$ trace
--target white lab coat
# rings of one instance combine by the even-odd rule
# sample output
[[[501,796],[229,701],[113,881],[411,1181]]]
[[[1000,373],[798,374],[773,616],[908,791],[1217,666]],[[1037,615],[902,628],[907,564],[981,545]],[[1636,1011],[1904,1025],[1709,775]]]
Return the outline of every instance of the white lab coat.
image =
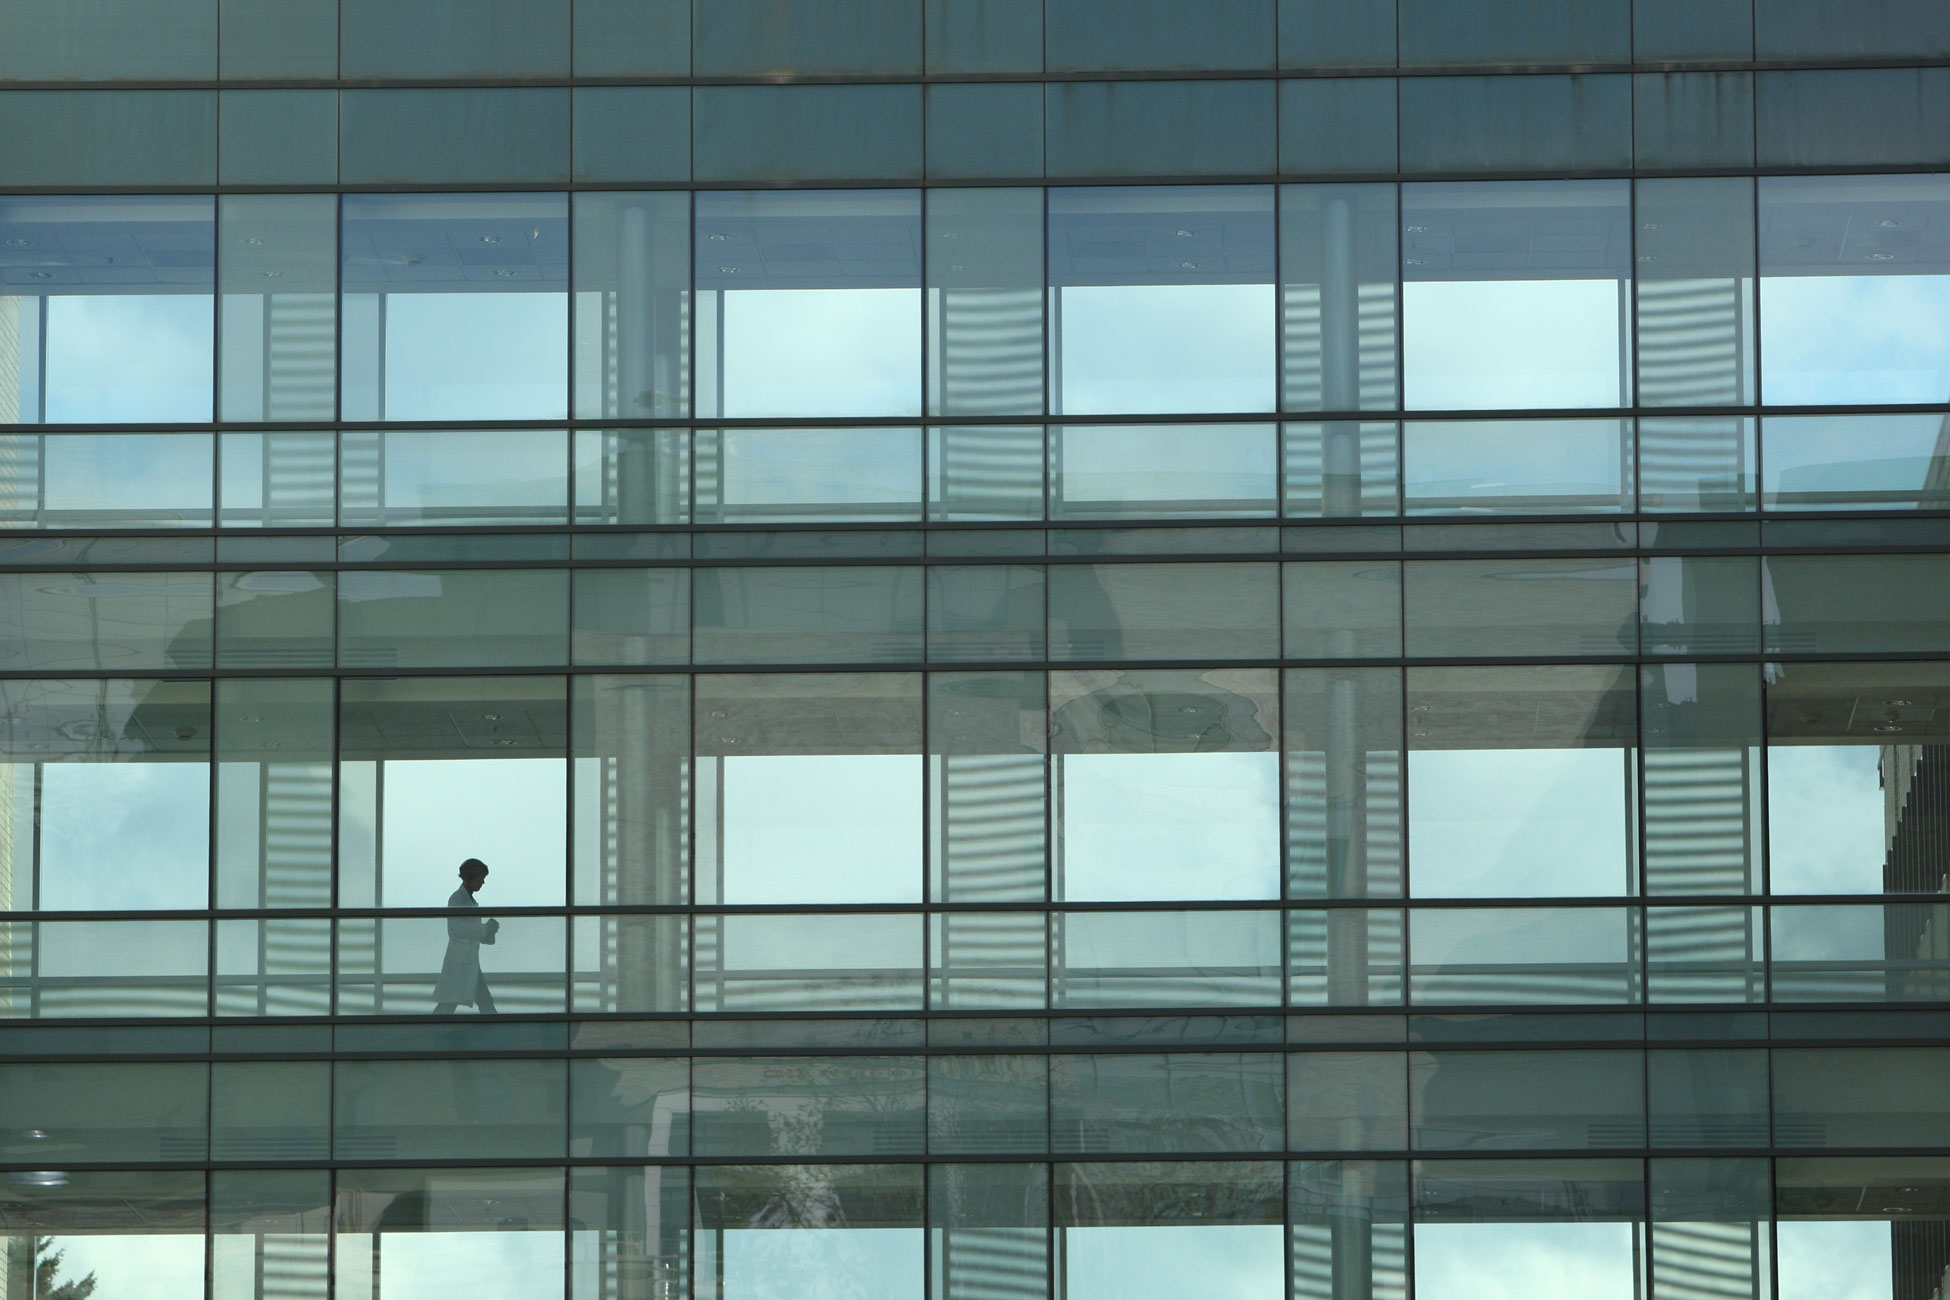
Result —
[[[476,993],[481,974],[479,951],[481,944],[493,944],[493,935],[486,920],[464,915],[454,915],[447,918],[448,944],[433,996],[436,1003],[453,1003],[471,1006],[476,1005]],[[478,910],[478,903],[464,885],[455,890],[447,904],[449,908]]]

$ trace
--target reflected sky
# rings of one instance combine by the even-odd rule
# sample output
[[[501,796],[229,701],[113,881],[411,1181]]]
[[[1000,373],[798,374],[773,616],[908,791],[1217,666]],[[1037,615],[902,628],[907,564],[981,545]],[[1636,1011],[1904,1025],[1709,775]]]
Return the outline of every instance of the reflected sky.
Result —
[[[1407,408],[1429,410],[1552,407],[1607,407],[1621,404],[1620,281],[1606,279],[1408,281],[1403,285],[1405,398]]]
[[[1060,810],[1062,898],[1077,901],[1197,899],[1269,899],[1279,897],[1279,755],[1272,753],[1063,755]]]
[[[1634,1225],[1627,1223],[1583,1222],[1537,1222],[1533,1223],[1418,1223],[1413,1228],[1415,1293],[1417,1300],[1608,1300],[1637,1300],[1640,1271]]]
[[[1894,1294],[1891,1224],[1879,1221],[1810,1222],[1785,1220],[1777,1223],[1778,1275],[1778,1300],[1889,1300]]]
[[[1063,1295],[1066,1300],[1180,1300],[1186,1296],[1206,1300],[1278,1300],[1286,1294],[1284,1258],[1285,1229],[1278,1225],[1220,1224],[1193,1226],[1112,1226],[1062,1229]]]
[[[1632,751],[1603,748],[1572,749],[1415,750],[1409,754],[1409,828],[1412,895],[1420,897],[1454,897],[1615,895],[1626,892],[1629,855],[1627,763]]]
[[[919,901],[922,885],[922,759],[915,755],[749,755],[722,759],[723,902],[736,904],[807,902],[847,903]]]
[[[208,906],[209,768],[205,762],[52,763],[41,766],[40,825],[40,909],[45,910],[115,910],[197,908]],[[16,780],[32,780],[32,765],[20,764],[11,767]]]
[[[1767,752],[1770,890],[1775,893],[1873,893],[1882,891],[1885,847],[1885,804],[1880,772],[1881,746],[1857,745],[1772,745]]]
[[[152,294],[148,295],[52,296],[47,301],[46,420],[55,423],[196,422],[212,419],[214,298],[206,294]]]

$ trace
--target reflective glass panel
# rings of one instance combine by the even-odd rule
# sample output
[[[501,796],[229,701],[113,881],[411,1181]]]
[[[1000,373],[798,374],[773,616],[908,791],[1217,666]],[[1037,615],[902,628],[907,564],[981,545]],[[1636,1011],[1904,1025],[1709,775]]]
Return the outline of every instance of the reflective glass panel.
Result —
[[[1186,1161],[1171,1163],[1060,1164],[1055,1167],[1053,1215],[1061,1253],[1060,1294],[1071,1300],[1123,1300],[1193,1294],[1223,1295],[1241,1300],[1278,1300],[1286,1295],[1282,1168],[1276,1163]]]
[[[689,376],[684,331],[690,308],[690,201],[684,193],[583,192],[573,196],[575,388],[575,415],[580,419],[680,417],[689,414]],[[612,3],[605,11],[621,17],[626,7]]]
[[[1269,911],[1142,912],[1058,913],[1052,919],[1051,1005],[1066,1008],[1167,1008],[1277,1005],[1281,999],[1281,940],[1278,913]]]
[[[1742,177],[1683,177],[1639,180],[1635,186],[1636,318],[1640,401],[1646,406],[1697,406],[1746,404],[1754,400],[1756,368],[1754,182]],[[1681,456],[1658,444],[1646,464],[1648,480],[1682,463]],[[1683,78],[1667,77],[1659,84],[1670,93],[1687,83]]]
[[[869,522],[919,520],[922,508],[922,437],[919,428],[821,429],[772,429],[699,430],[696,441],[694,518],[700,523]]]
[[[328,679],[226,679],[219,683],[216,716],[217,905],[225,907],[323,907],[331,903],[334,688]]]
[[[330,527],[335,520],[337,437],[329,431],[299,432],[227,433],[219,435],[219,522],[226,527]]]
[[[95,1289],[195,1298],[203,1292],[206,1203],[205,1174],[195,1171],[64,1171],[14,1180],[0,1199],[0,1241],[24,1297],[45,1278],[48,1295],[86,1295]]]
[[[684,1167],[654,1166],[571,1167],[569,1178],[571,1293],[577,1300],[605,1300],[620,1293],[656,1296],[678,1290],[688,1273],[691,1230],[690,1171]]]
[[[1403,291],[1405,399],[1411,409],[1459,409],[1617,406],[1629,400],[1631,351],[1628,333],[1631,241],[1629,184],[1607,181],[1413,183],[1403,188]]]
[[[1403,494],[1407,514],[1548,514],[1615,513],[1630,510],[1633,501],[1631,423],[1625,420],[1575,420],[1409,422],[1403,426]]]
[[[1054,674],[1050,685],[1054,812],[1060,831],[1052,878],[1052,897],[1078,901],[1209,898],[1243,899],[1279,897],[1279,788],[1277,684],[1272,670],[1143,671]]]
[[[209,573],[109,572],[78,573],[0,573],[0,666],[14,672],[74,669],[130,672],[161,668],[209,670],[211,660],[212,585]]]
[[[1045,896],[1047,702],[1046,680],[1042,673],[970,673],[931,673],[926,679],[929,708],[930,888],[935,899],[953,902],[1039,900]],[[1037,967],[1040,980],[1040,923],[1037,927]],[[967,917],[970,927],[982,928],[976,917]]]
[[[1782,1159],[1775,1163],[1774,1206],[1779,1300],[1806,1300],[1842,1296],[1855,1300],[1894,1300],[1911,1293],[1929,1294],[1941,1281],[1941,1265],[1933,1265],[1934,1243],[1942,1240],[1950,1224],[1942,1208],[1950,1177],[1942,1158],[1893,1156],[1844,1159]]]
[[[210,1227],[209,1293],[213,1300],[267,1300],[288,1296],[292,1300],[324,1300],[329,1290],[330,1174],[323,1169],[309,1170],[229,1170],[210,1175]]]
[[[0,434],[0,461],[7,469],[0,477],[0,528],[166,528],[211,526],[214,487],[213,438],[207,434]]]
[[[1282,426],[1282,514],[1292,518],[1394,515],[1399,512],[1399,425],[1394,422],[1335,421],[1318,423],[1289,423]]]
[[[212,418],[214,373],[215,212],[212,198],[188,196],[88,198],[10,197],[0,207],[0,370],[13,380],[0,388],[0,423],[202,422]]]
[[[1332,1300],[1350,1285],[1371,1300],[1406,1300],[1408,1271],[1407,1250],[1409,1207],[1406,1164],[1350,1161],[1307,1161],[1288,1166],[1288,1212],[1292,1300]]]
[[[919,416],[922,404],[921,303],[921,201],[917,190],[723,192],[700,194],[696,201],[696,328],[697,414],[708,417]]]
[[[1637,1051],[1557,1051],[1418,1052],[1409,1054],[1409,1096],[1413,1146],[1422,1150],[1638,1148],[1646,1142],[1645,1061]]]
[[[1053,1150],[1060,1153],[1245,1152],[1279,1151],[1283,1146],[1285,1115],[1285,1071],[1278,1055],[1245,1053],[1102,1054],[1050,1057],[1050,1118]]]
[[[1053,414],[1269,411],[1275,407],[1275,228],[1273,192],[1269,187],[1211,187],[1052,189],[1047,203]]]
[[[218,203],[220,374],[220,418],[231,421],[331,420],[336,413],[334,374],[337,357],[337,200],[325,194],[225,195]]]
[[[682,524],[689,519],[691,433],[687,430],[629,429],[608,430],[583,429],[575,431],[574,522],[594,524]]]
[[[917,1165],[826,1165],[704,1166],[696,1170],[695,1300],[779,1300],[806,1295],[868,1296],[878,1300],[919,1300],[926,1292],[923,1167]]]
[[[1281,311],[1284,409],[1344,411],[1393,407],[1397,402],[1398,231],[1396,186],[1388,185],[1305,185],[1280,188]],[[1305,54],[1310,62],[1319,52],[1309,49]],[[1283,17],[1295,6],[1282,5]]]
[[[336,971],[338,1015],[449,1015],[466,1006],[469,1015],[562,1013],[566,1005],[567,939],[564,919],[538,915],[511,916],[490,931],[478,911],[456,904],[447,915],[344,919],[338,921]]]
[[[1950,220],[1950,182],[1940,176],[1769,177],[1759,183],[1763,400],[1770,404],[1941,402],[1950,390],[1950,365],[1937,341],[1950,326],[1950,253],[1942,234]]]
[[[698,1059],[692,1068],[692,1139],[697,1155],[711,1157],[798,1155],[852,1156],[922,1152],[926,1132],[925,1064],[919,1057],[796,1057],[749,1059]]]
[[[209,1012],[209,930],[207,921],[90,920],[82,921],[0,922],[0,1017],[18,1018],[206,1016]]]
[[[1416,1162],[1416,1222],[1413,1229],[1414,1291],[1419,1300],[1464,1300],[1500,1292],[1519,1295],[1562,1293],[1597,1300],[1638,1300],[1643,1294],[1645,1193],[1642,1164],[1637,1161],[1472,1161]]]
[[[1422,1005],[1616,1003],[1640,1001],[1639,913],[1631,908],[1477,908],[1410,911],[1410,1001]]]
[[[1933,413],[1919,414],[1770,417],[1761,424],[1765,472],[1762,501],[1769,510],[1942,508],[1950,502],[1950,453],[1945,444],[1945,416]]]
[[[559,524],[568,522],[568,435],[562,430],[433,431],[347,431],[340,436],[340,522],[348,526],[369,527]]]
[[[342,207],[341,412],[349,420],[561,419],[568,409],[568,208],[566,196],[543,194],[347,195]]]
[[[1270,517],[1277,508],[1275,428],[1267,425],[1130,426],[1055,426],[1050,433],[1050,518],[1058,519],[1175,518]]]
[[[404,1159],[559,1158],[566,1149],[566,1067],[560,1060],[342,1060],[334,1063],[332,1087],[334,1155],[341,1159]]]
[[[739,914],[696,918],[694,1009],[709,1012],[917,1010],[923,1005],[924,939],[921,916],[900,914]]]
[[[1038,414],[1044,399],[1043,192],[1036,189],[940,189],[927,195],[929,414],[945,416]],[[982,26],[1001,27],[992,20]]]
[[[432,1300],[541,1300],[562,1295],[565,1288],[564,1175],[561,1169],[373,1169],[344,1171],[335,1178],[334,1295],[345,1300],[375,1300],[384,1293],[410,1289]]]

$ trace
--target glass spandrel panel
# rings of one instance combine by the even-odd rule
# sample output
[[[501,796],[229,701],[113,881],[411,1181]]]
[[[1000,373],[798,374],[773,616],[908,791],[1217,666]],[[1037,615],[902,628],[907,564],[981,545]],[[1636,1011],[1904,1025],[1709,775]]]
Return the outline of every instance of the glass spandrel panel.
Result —
[[[1647,1053],[1647,1082],[1651,1143],[1659,1147],[1757,1147],[1766,1145],[1770,1139],[1769,1053],[1758,1049],[1700,1047],[1676,1050],[1655,1050]]]
[[[652,1157],[688,1154],[691,1124],[690,1062],[680,1058],[574,1058],[568,1063],[570,1107],[569,1154],[573,1157]]]
[[[921,310],[921,202],[918,190],[724,192],[700,194],[696,201],[696,405],[700,417],[919,416],[922,402]]]
[[[1789,652],[1934,654],[1950,633],[1941,594],[1950,588],[1950,566],[1940,554],[1804,554],[1762,558],[1763,634],[1767,648]]]
[[[699,430],[694,451],[694,519],[699,523],[902,522],[919,520],[922,512],[922,436],[919,428],[807,429],[761,429]]]
[[[1282,566],[1282,606],[1285,656],[1290,659],[1338,659],[1399,656],[1402,652],[1402,567],[1398,562],[1313,561]]]
[[[0,393],[0,423],[203,422],[211,418],[214,363],[215,220],[213,200],[207,197],[151,196],[104,198],[12,197],[0,207],[0,372],[15,377]]]
[[[335,1157],[343,1159],[559,1158],[566,1150],[566,1062],[543,1060],[341,1060],[334,1065],[332,1095]]]
[[[914,662],[924,657],[923,571],[910,566],[799,567],[701,568],[693,570],[693,656],[699,664]]]
[[[218,686],[215,710],[216,808],[216,904],[221,907],[329,907],[332,897],[332,837],[334,689],[329,679],[225,678]]]
[[[1646,1203],[1643,1162],[1631,1160],[1514,1161],[1487,1160],[1419,1161],[1413,1165],[1416,1217],[1412,1232],[1414,1294],[1422,1300],[1458,1300],[1481,1295],[1511,1279],[1541,1279],[1536,1285],[1561,1287],[1592,1300],[1640,1300],[1646,1264],[1643,1242]]]
[[[225,79],[289,77],[335,77],[338,69],[338,0],[220,0],[219,69]]]
[[[1280,916],[1274,911],[1120,912],[1061,912],[1052,917],[1051,1002],[1055,1008],[1181,1008],[1227,1006],[1276,1006],[1280,1003],[1282,974]]]
[[[431,677],[353,680],[341,683],[339,725],[339,905],[350,907],[454,908],[560,906],[565,899],[567,822],[566,683],[557,676],[508,678]],[[460,864],[473,858],[485,862],[491,878],[471,892],[459,876]],[[554,922],[508,922],[502,944],[515,939],[517,930]]]
[[[1950,364],[1932,340],[1950,325],[1950,253],[1941,236],[1950,215],[1950,187],[1941,176],[1769,177],[1758,183],[1763,400],[1770,405],[1936,403],[1950,391]]]
[[[699,1058],[693,1065],[692,1124],[694,1150],[702,1157],[799,1155],[842,1156],[920,1154],[926,1143],[925,1063],[913,1057],[794,1057],[751,1059]]]
[[[699,1012],[831,1012],[861,1010],[919,1010],[924,1003],[923,917],[905,914],[795,914],[700,915],[696,920],[693,1006]]]
[[[1048,200],[1048,259],[1052,413],[1071,414],[1267,412],[1275,406],[1275,217],[1270,186],[1052,188]]]
[[[881,1300],[921,1300],[927,1285],[923,1217],[925,1174],[921,1165],[776,1164],[759,1166],[701,1166],[695,1171],[695,1300],[778,1300],[807,1293],[806,1278],[831,1282],[834,1295],[859,1294]]]
[[[1751,417],[1702,415],[1643,418],[1638,421],[1638,497],[1640,509],[1646,512],[1750,512],[1757,507],[1759,486],[1756,420]]]
[[[9,469],[0,486],[0,528],[157,528],[210,527],[214,492],[214,441],[210,434],[70,433],[66,434],[0,434],[0,459]]]
[[[690,311],[691,235],[690,199],[683,193],[582,192],[573,196],[574,250],[575,414],[581,419],[680,417],[689,414],[689,377],[683,331]]]
[[[1760,647],[1760,565],[1756,556],[1653,556],[1641,560],[1641,644],[1645,653],[1657,655],[1754,653]]]
[[[571,681],[572,780],[574,785],[575,899],[578,904],[677,904],[687,901],[689,836],[686,798],[692,776],[690,682],[687,678],[650,676],[578,676]],[[661,958],[675,958],[674,946],[660,943],[656,948]],[[640,972],[619,970],[618,978],[627,982],[638,980]],[[682,968],[658,966],[668,976]]]
[[[737,904],[919,902],[924,884],[923,706],[920,677],[912,674],[778,674],[761,676],[708,675],[696,678],[697,901]]]
[[[1942,508],[1950,499],[1950,450],[1945,447],[1945,416],[1933,413],[1769,417],[1762,425],[1762,449],[1766,459],[1761,501],[1768,510],[1891,509]]]
[[[1754,182],[1737,176],[1641,179],[1635,186],[1636,338],[1640,402],[1648,406],[1742,405],[1753,401],[1756,388]]]
[[[1133,1162],[1055,1165],[1053,1217],[1059,1246],[1059,1293],[1069,1300],[1108,1300],[1206,1293],[1252,1300],[1278,1300],[1286,1294],[1282,1169],[1274,1162],[1183,1161],[1170,1163]]]
[[[1400,1052],[1311,1052],[1290,1054],[1286,1059],[1287,1087],[1286,1148],[1323,1151],[1399,1150],[1408,1147],[1409,1098],[1406,1059]]]
[[[0,942],[5,944],[0,963],[0,1018],[132,1017],[203,1017],[209,1010],[208,922],[200,921],[130,920],[0,922]]]
[[[1505,656],[1576,658],[1630,654],[1639,647],[1639,569],[1630,559],[1471,560],[1411,562],[1404,566],[1405,644],[1410,656],[1442,657]]]
[[[57,573],[0,574],[0,666],[12,672],[70,669],[141,672],[146,669],[209,669],[211,662],[212,583],[208,573],[119,572]]]
[[[1371,1300],[1405,1300],[1407,1294],[1409,1210],[1407,1165],[1396,1162],[1334,1161],[1298,1161],[1288,1166],[1287,1212],[1293,1300],[1334,1300],[1338,1278],[1351,1277],[1359,1295],[1365,1292]]]
[[[1295,1007],[1400,1005],[1405,992],[1405,921],[1400,909],[1337,908],[1333,909],[1293,909],[1287,913],[1288,1002]]]
[[[1476,421],[1408,421],[1403,427],[1403,494],[1407,515],[1481,514],[1610,514],[1630,511],[1633,501],[1633,452],[1630,420],[1480,420]]]
[[[0,907],[10,911],[102,911],[204,908],[209,900],[210,697],[208,683],[193,681],[58,681],[23,679],[0,683],[0,711],[10,722],[0,743],[0,794],[21,828],[0,847]]]
[[[936,1164],[928,1170],[928,1206],[931,1254],[937,1264],[929,1294],[932,1300],[1041,1300],[1048,1292],[1049,1234],[1049,1167],[1026,1163]],[[1000,1257],[1010,1261],[1008,1280],[999,1284],[994,1263]]]
[[[1060,833],[1052,866],[1052,897],[1077,901],[1166,900],[1188,898],[1262,899],[1279,897],[1279,788],[1277,680],[1270,669],[1145,670],[1056,674],[1051,680],[1050,721],[1054,817]]]
[[[689,1168],[651,1165],[647,1166],[574,1167],[569,1171],[570,1293],[577,1300],[604,1300],[620,1293],[656,1296],[677,1291],[688,1274],[691,1232],[691,1174]]]
[[[326,1300],[329,1284],[330,1173],[322,1169],[292,1170],[230,1170],[213,1172],[210,1177],[210,1221],[209,1294],[212,1300],[272,1300],[272,1296],[301,1300]]]
[[[1040,189],[968,189],[930,190],[926,210],[928,373],[928,413],[937,416],[1036,415],[1044,407],[1044,194]]]
[[[333,1295],[364,1300],[411,1289],[432,1300],[536,1300],[563,1296],[566,1284],[565,1181],[563,1168],[404,1168],[345,1170],[335,1177]]]
[[[1771,1084],[1776,1120],[1776,1143],[1781,1146],[1847,1149],[1878,1148],[1929,1148],[1943,1145],[1946,1118],[1933,1101],[1935,1083],[1946,1065],[1944,1049],[1932,1047],[1851,1047],[1811,1049],[1778,1049],[1771,1053]]]
[[[1766,687],[1769,890],[1775,894],[1939,893],[1942,889],[1941,855],[1934,849],[1937,799],[1944,766],[1935,718],[1938,701],[1950,694],[1950,673],[1937,664],[1798,664],[1775,668]]]
[[[346,431],[340,437],[340,523],[353,527],[540,525],[568,523],[568,435],[562,430],[394,431]]]
[[[561,1014],[566,1006],[567,937],[563,918],[531,914],[503,917],[493,943],[468,944],[467,932],[449,922],[472,922],[478,914],[456,907],[450,915],[345,919],[338,921],[336,959],[336,1010],[338,1015]],[[470,945],[480,950],[471,961],[465,953]]]
[[[225,195],[218,202],[219,417],[228,421],[331,420],[337,411],[333,380],[337,357],[337,200],[329,194]]]
[[[1420,1150],[1559,1150],[1643,1147],[1646,1140],[1645,1062],[1640,1051],[1557,1050],[1545,1051],[1417,1052],[1408,1054],[1409,1102],[1413,1146]]]
[[[337,437],[329,431],[299,432],[227,433],[219,434],[218,522],[225,527],[330,527],[336,520]]]
[[[1048,1058],[1036,1055],[936,1055],[927,1061],[928,1148],[931,1154],[949,1153],[990,1155],[1006,1153],[1040,1154],[1049,1146],[1050,1107]]]
[[[1281,267],[1282,409],[1346,411],[1395,407],[1399,382],[1397,328],[1400,309],[1397,196],[1394,185],[1286,185],[1279,190]],[[1309,64],[1317,54],[1310,49],[1301,56]]]
[[[1633,1004],[1641,1000],[1639,919],[1635,908],[1478,908],[1411,910],[1409,920],[1409,1000],[1418,1006],[1607,1003]]]
[[[1393,515],[1400,512],[1399,463],[1400,425],[1386,421],[1332,421],[1316,423],[1288,423],[1281,427],[1282,514],[1289,518],[1334,518]]]
[[[1411,410],[1619,406],[1630,400],[1631,350],[1628,330],[1631,271],[1630,187],[1620,180],[1538,182],[1451,182],[1403,186],[1403,294],[1405,401]]]
[[[690,658],[690,576],[687,569],[606,568],[573,570],[571,650],[577,664],[618,665],[684,664]]]
[[[940,521],[1039,520],[1045,516],[1044,429],[1040,426],[1006,426],[978,425],[932,427],[928,432],[928,518]]]
[[[1042,659],[1045,653],[1045,571],[1041,565],[933,565],[927,569],[928,657],[937,662]]]
[[[927,676],[930,824],[930,892],[937,900],[954,903],[1041,900],[1045,895],[1048,724],[1046,683],[1043,673],[945,673]],[[1040,986],[1041,942],[1039,924],[1035,944],[1035,975]],[[958,921],[974,932],[990,928],[970,915]]]
[[[324,1061],[216,1061],[210,1067],[211,1151],[216,1160],[288,1161],[295,1163],[323,1162],[330,1154],[332,1064]]]
[[[1620,895],[1636,892],[1635,778],[1636,694],[1631,673],[1614,667],[1411,668],[1408,678],[1408,821],[1412,895],[1419,897],[1547,897]]]
[[[206,1210],[205,1175],[199,1171],[75,1171],[61,1171],[59,1178],[15,1179],[0,1201],[0,1244],[21,1279],[20,1293],[38,1284],[44,1268],[50,1295],[62,1288],[116,1290],[158,1295],[195,1297],[203,1292]]]
[[[300,570],[255,572],[223,571],[216,575],[217,593],[216,646],[218,666],[226,670],[243,669],[324,670],[333,666],[336,575],[330,572]]]
[[[583,524],[683,524],[690,519],[690,465],[691,433],[687,430],[633,429],[600,430],[584,429],[574,431],[574,510],[572,522]]]
[[[1062,660],[1270,658],[1278,656],[1278,567],[1271,564],[1231,563],[1175,564],[1053,564],[1048,571],[1051,658]]]
[[[561,419],[568,409],[568,208],[566,195],[536,194],[356,195],[343,198],[341,233],[341,416],[349,420]]]
[[[1527,63],[1617,63],[1629,60],[1631,45],[1631,5],[1625,0],[1594,0],[1570,9],[1542,0],[1400,0],[1400,56],[1404,65],[1497,65]]]
[[[1050,1116],[1053,1149],[1059,1153],[1260,1152],[1282,1149],[1286,1106],[1284,1068],[1278,1055],[1242,1053],[1120,1054],[1110,1055],[1059,1055],[1050,1058]]]
[[[0,1066],[0,1091],[8,1097],[11,1159],[56,1159],[79,1162],[144,1164],[167,1160],[202,1160],[207,1154],[210,1097],[207,1066],[184,1062],[106,1063],[8,1063]]]
[[[1273,425],[1097,425],[1053,426],[1050,432],[1050,514],[1051,519],[1228,518],[1271,517],[1277,510],[1277,444]]]
[[[346,667],[477,667],[565,665],[568,652],[568,573],[563,570],[479,570],[343,571],[337,576],[339,662]]]
[[[1402,676],[1394,669],[1295,669],[1285,673],[1285,791],[1289,897],[1398,897],[1402,891],[1404,770]]]
[[[216,921],[215,1014],[222,1016],[327,1015],[332,1009],[332,920],[324,917],[272,917],[255,919],[225,919]],[[314,813],[314,831],[329,831],[329,818]]]

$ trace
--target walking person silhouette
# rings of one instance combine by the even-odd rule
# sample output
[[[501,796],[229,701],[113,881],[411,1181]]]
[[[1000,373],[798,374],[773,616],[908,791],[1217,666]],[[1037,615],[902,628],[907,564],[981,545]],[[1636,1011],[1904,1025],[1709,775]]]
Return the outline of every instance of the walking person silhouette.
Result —
[[[434,992],[436,1014],[453,1014],[460,1004],[474,1005],[481,1014],[492,1014],[497,1010],[480,965],[479,947],[495,943],[500,922],[455,913],[447,918],[448,944]],[[478,910],[475,895],[484,884],[490,869],[480,859],[468,858],[459,867],[461,886],[449,897],[448,908]]]

